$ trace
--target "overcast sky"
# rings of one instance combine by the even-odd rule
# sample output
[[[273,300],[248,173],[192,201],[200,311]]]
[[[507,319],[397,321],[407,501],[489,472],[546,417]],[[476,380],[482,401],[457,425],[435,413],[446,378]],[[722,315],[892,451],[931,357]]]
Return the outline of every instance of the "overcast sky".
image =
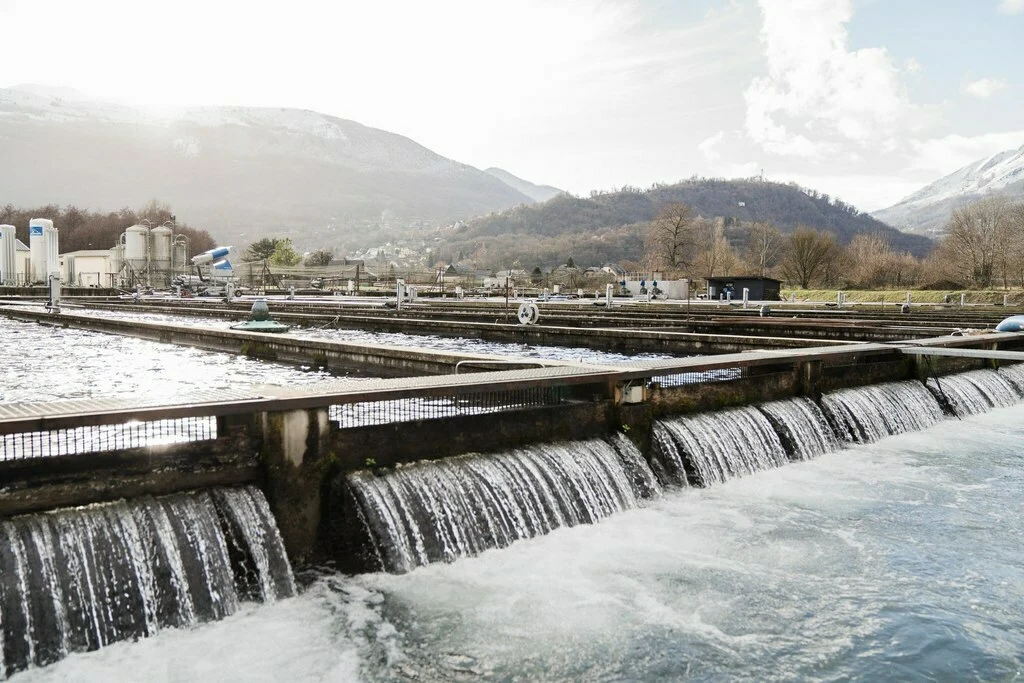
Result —
[[[1024,0],[417,0],[246,2],[207,0],[0,0],[0,88],[29,83],[71,87],[100,98],[147,105],[258,105],[308,108],[405,135],[441,154],[478,167],[499,166],[526,179],[585,194],[591,190],[674,181],[694,175],[740,177],[758,174],[823,190],[869,210],[881,208],[976,158],[1024,144]]]

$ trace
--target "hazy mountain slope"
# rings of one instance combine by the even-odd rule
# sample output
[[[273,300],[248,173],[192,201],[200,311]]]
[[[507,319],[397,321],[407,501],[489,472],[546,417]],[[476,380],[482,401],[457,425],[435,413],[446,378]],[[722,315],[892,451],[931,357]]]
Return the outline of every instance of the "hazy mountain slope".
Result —
[[[905,231],[938,236],[945,231],[947,221],[955,208],[971,202],[986,194],[998,192],[1016,199],[1024,199],[1024,145],[1017,149],[1005,151],[972,163],[914,193],[892,206],[872,213],[877,218]]]
[[[502,169],[495,167],[485,168],[485,172],[501,180],[519,192],[530,197],[538,202],[544,202],[553,197],[564,192],[559,189],[551,186],[535,184],[520,178]]]
[[[933,242],[925,237],[903,233],[843,203],[812,191],[806,192],[793,185],[746,180],[725,180],[701,179],[666,186],[659,186],[647,191],[629,190],[583,198],[560,195],[543,204],[520,207],[470,221],[460,238],[465,239],[477,236],[538,235],[552,237],[572,233],[585,235],[612,228],[649,221],[656,216],[661,206],[676,200],[692,206],[698,214],[708,217],[720,216],[738,221],[769,221],[787,233],[802,224],[833,232],[841,243],[848,244],[859,233],[882,234],[895,248],[921,256],[930,251]]]
[[[332,245],[356,232],[361,238],[376,227],[404,225],[436,225],[533,201],[490,174],[443,157],[402,136],[310,111],[269,108],[207,108],[153,111],[17,89],[0,90],[0,203],[35,205],[53,202],[106,210],[141,205],[153,197],[171,204],[176,212],[193,225],[208,229],[223,242],[243,243],[264,235],[290,235],[300,247]]]

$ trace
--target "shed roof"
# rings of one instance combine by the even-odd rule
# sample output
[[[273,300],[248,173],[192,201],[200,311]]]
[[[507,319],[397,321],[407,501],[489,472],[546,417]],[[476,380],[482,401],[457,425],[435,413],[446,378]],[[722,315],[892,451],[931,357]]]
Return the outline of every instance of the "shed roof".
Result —
[[[742,275],[740,276],[710,277],[704,279],[709,283],[713,282],[717,283],[724,282],[733,282],[741,280],[748,281],[757,281],[781,283],[782,281],[774,278],[748,275]]]

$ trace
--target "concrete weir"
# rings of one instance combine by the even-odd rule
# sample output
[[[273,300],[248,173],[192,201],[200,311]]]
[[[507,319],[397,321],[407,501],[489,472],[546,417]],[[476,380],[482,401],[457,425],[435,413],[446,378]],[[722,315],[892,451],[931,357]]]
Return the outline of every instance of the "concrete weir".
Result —
[[[884,382],[922,379],[996,365],[1020,357],[1006,355],[1024,349],[1024,334],[1009,333],[970,337],[942,337],[899,344],[866,344],[716,355],[710,357],[627,363],[614,367],[567,364],[536,368],[374,380],[335,380],[299,389],[258,387],[181,396],[172,402],[150,403],[140,399],[79,400],[39,404],[0,404],[0,516],[143,494],[160,494],[216,484],[256,483],[265,491],[293,563],[332,561],[352,570],[362,569],[361,542],[346,482],[349,473],[359,471],[385,473],[409,463],[475,453],[492,453],[530,444],[608,436],[624,431],[646,457],[650,457],[653,425],[657,419],[793,397],[817,398],[826,392]]]

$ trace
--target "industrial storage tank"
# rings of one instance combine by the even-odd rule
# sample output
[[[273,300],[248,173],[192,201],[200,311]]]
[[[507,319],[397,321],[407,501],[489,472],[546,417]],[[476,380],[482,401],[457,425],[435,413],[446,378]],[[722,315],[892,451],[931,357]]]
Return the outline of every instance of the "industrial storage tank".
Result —
[[[46,282],[48,274],[55,273],[60,274],[60,268],[58,252],[58,238],[57,231],[51,220],[34,218],[30,220],[29,226],[30,256],[32,269],[31,280],[38,282]]]
[[[172,268],[175,273],[185,272],[188,268],[188,244],[182,240],[182,236],[179,235],[172,246]]]
[[[173,235],[170,227],[162,225],[150,230],[150,284],[159,287],[165,287],[169,285],[171,277],[171,266],[172,244]]]
[[[16,241],[15,226],[5,224],[0,226],[0,285],[15,285],[17,269],[16,264]]]
[[[151,246],[151,267],[160,270],[169,270],[171,265],[171,248],[173,235],[171,227],[163,226],[159,226],[150,230]]]
[[[136,273],[142,273],[146,271],[149,259],[149,228],[137,224],[130,227],[125,231],[124,248],[124,255],[125,263]]]
[[[124,265],[124,254],[125,248],[123,244],[120,244],[110,249],[110,271],[114,276],[115,282],[111,284],[115,286],[120,286],[120,282],[121,272]]]

